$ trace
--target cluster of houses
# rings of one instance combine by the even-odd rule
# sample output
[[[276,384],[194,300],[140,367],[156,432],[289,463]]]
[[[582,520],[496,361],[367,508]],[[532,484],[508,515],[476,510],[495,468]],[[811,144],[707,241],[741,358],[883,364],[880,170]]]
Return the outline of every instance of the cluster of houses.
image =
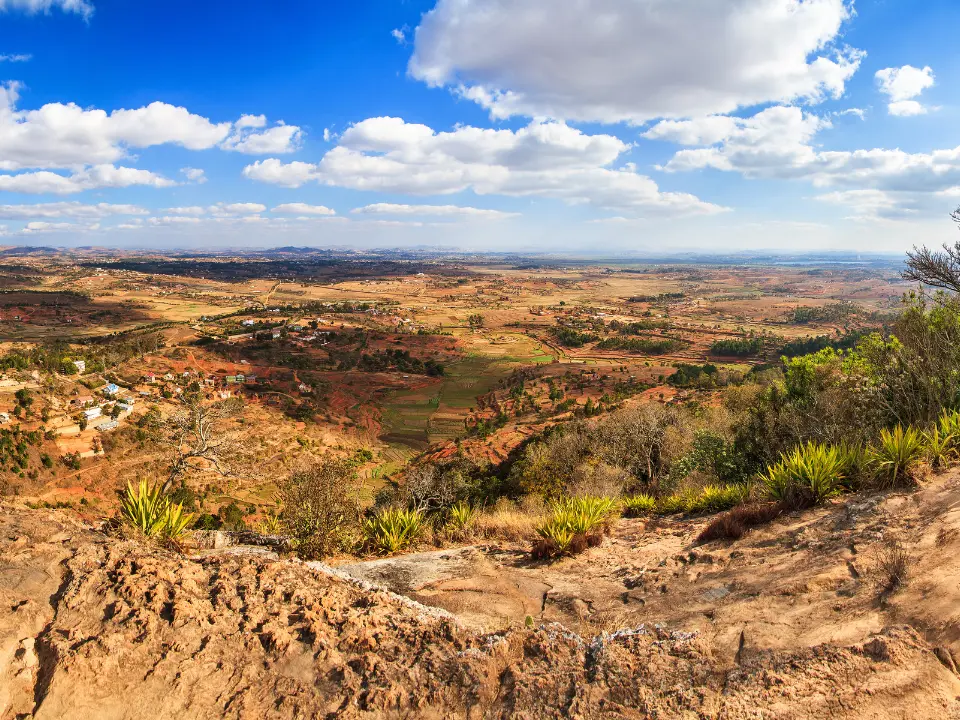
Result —
[[[99,400],[93,395],[80,395],[71,399],[70,404],[72,408],[79,409],[88,424],[103,418],[105,422],[96,422],[96,430],[100,432],[109,432],[119,427],[119,421],[128,416],[133,412],[136,402],[135,398],[127,394],[126,390],[113,383],[109,383],[98,391],[104,400]],[[113,401],[114,417],[107,419],[103,412],[108,401]]]

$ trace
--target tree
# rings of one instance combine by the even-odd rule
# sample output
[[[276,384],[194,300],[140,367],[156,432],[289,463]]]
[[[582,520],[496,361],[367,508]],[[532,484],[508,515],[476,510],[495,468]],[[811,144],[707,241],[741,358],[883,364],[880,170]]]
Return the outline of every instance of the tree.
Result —
[[[468,316],[468,322],[470,327],[475,329],[479,329],[483,328],[485,323],[485,319],[483,315],[479,313],[475,313]]]
[[[929,286],[955,293],[960,293],[960,241],[956,241],[953,246],[944,243],[942,251],[931,250],[925,247],[915,248],[907,253],[907,269],[902,272],[902,278],[909,280],[919,282]],[[960,207],[950,214],[955,223],[960,224]]]
[[[233,398],[206,405],[199,394],[186,394],[180,398],[181,408],[167,420],[168,442],[172,446],[174,455],[163,491],[167,492],[177,479],[181,479],[187,472],[203,469],[211,469],[224,476],[232,474],[231,462],[241,449],[237,434],[228,432],[225,423],[237,415],[241,407],[240,400]]]

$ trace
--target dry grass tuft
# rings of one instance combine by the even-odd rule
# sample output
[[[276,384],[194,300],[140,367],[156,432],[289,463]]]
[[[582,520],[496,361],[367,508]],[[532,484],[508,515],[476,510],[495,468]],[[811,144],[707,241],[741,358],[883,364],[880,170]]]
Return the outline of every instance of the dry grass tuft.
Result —
[[[878,585],[882,594],[887,595],[894,593],[907,582],[909,571],[909,555],[900,540],[894,537],[886,537],[877,552],[875,570]]]
[[[701,544],[716,540],[727,539],[735,540],[741,538],[752,528],[771,522],[782,514],[784,508],[778,503],[763,503],[738,506],[720,515],[709,524],[697,537],[696,542]]]

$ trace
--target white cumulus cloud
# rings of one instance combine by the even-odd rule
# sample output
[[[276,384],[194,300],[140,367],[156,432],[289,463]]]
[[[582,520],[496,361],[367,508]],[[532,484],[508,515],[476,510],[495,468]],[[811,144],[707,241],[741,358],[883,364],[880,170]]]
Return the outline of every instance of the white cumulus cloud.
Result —
[[[312,205],[304,203],[286,203],[277,206],[272,209],[272,213],[314,216],[332,216],[336,214],[334,210],[324,206],[318,205]]]
[[[160,175],[146,170],[102,164],[87,168],[69,175],[64,175],[45,170],[15,174],[0,174],[0,191],[4,191],[31,194],[55,194],[62,195],[103,188],[122,188],[136,185],[160,188],[175,186],[176,183]]]
[[[500,219],[518,216],[518,213],[511,213],[490,209],[484,209],[466,206],[446,205],[421,205],[382,203],[376,203],[351,210],[352,214],[375,215],[411,216],[428,216],[473,219]]]
[[[535,121],[516,131],[459,126],[448,132],[438,132],[425,125],[408,123],[398,118],[383,117],[367,119],[348,128],[339,138],[339,144],[324,155],[318,163],[294,162],[284,163],[273,157],[247,166],[243,172],[247,178],[294,188],[310,182],[359,190],[418,195],[443,195],[469,190],[482,195],[530,196],[556,198],[571,203],[649,214],[697,214],[718,212],[724,209],[685,193],[661,192],[656,183],[629,165],[615,166],[630,146],[612,135],[589,135],[560,122]]]
[[[408,72],[431,86],[448,86],[502,118],[517,115],[603,122],[642,122],[656,118],[677,118],[724,113],[762,103],[839,97],[860,63],[863,52],[836,45],[843,25],[853,14],[853,0],[572,0],[560,3],[539,0],[439,0],[417,28]]]
[[[927,112],[927,108],[914,98],[920,96],[924,90],[932,87],[935,83],[935,78],[932,69],[928,66],[921,69],[908,65],[897,68],[887,68],[877,71],[875,76],[880,92],[888,96],[888,113],[897,116],[910,116],[923,114]]]

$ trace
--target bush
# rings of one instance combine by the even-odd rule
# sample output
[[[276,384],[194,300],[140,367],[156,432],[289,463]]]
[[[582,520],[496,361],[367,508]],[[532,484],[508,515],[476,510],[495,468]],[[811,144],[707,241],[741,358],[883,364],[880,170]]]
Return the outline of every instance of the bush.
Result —
[[[781,503],[786,507],[798,509],[817,505],[840,493],[843,489],[844,471],[844,459],[836,447],[813,443],[808,443],[796,448],[771,467],[760,478],[765,486],[768,497],[772,500]]]
[[[404,549],[413,544],[420,536],[425,528],[425,516],[421,511],[392,508],[387,508],[364,521],[363,528],[364,541],[363,546],[367,551],[382,554],[391,554]]]
[[[349,489],[354,486],[355,474],[349,463],[338,461],[326,461],[292,474],[280,488],[279,499],[281,508],[280,525],[291,538],[298,554],[309,559],[321,558],[351,546],[355,538],[359,515],[359,511],[355,498],[351,497]]]
[[[770,522],[778,517],[783,511],[783,507],[777,503],[764,503],[762,504],[742,505],[720,515],[716,518],[698,535],[696,542],[700,544],[722,539],[739,539],[750,529]]]
[[[913,483],[912,471],[922,458],[924,453],[924,439],[922,434],[914,428],[898,425],[892,430],[885,428],[881,431],[878,443],[870,452],[869,459],[875,471],[876,481],[880,487],[891,488],[903,483]]]
[[[627,517],[640,517],[653,514],[657,508],[657,500],[652,496],[645,493],[626,497],[622,501],[624,515]]]
[[[175,541],[185,533],[194,517],[190,513],[184,513],[181,505],[172,502],[159,486],[149,487],[145,480],[141,480],[136,491],[128,482],[126,491],[121,500],[121,515],[124,521],[148,538],[160,537],[166,540]]]

